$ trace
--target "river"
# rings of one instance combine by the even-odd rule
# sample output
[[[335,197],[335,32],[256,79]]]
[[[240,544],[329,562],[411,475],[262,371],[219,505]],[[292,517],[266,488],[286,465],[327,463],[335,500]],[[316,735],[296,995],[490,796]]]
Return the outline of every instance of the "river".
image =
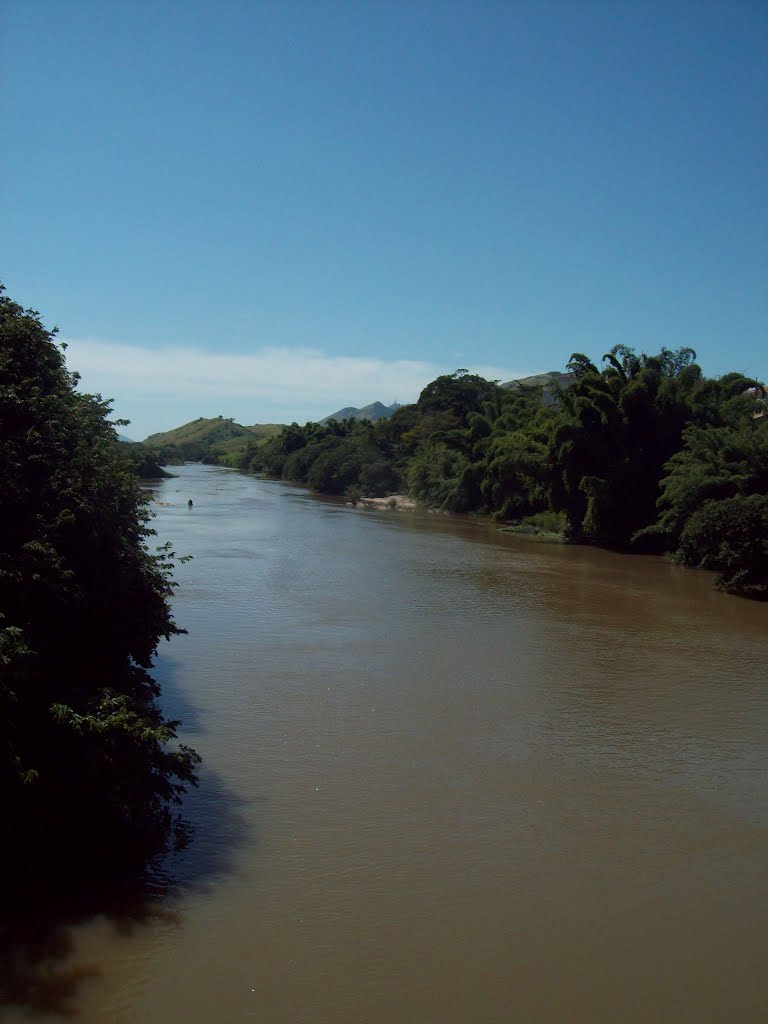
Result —
[[[168,714],[185,720],[180,734],[205,758],[200,788],[187,799],[186,812],[198,830],[195,842],[168,862],[169,889],[132,920],[97,919],[73,929],[51,970],[50,998],[7,1019],[89,1022],[262,1022],[266,1024],[590,1024],[762,1022],[768,1019],[768,685],[768,607],[714,592],[710,577],[652,558],[538,543],[465,520],[412,513],[364,511],[313,498],[298,488],[212,467],[188,465],[157,489],[157,534],[194,560],[177,568],[176,620],[190,632],[162,647],[157,670]]]

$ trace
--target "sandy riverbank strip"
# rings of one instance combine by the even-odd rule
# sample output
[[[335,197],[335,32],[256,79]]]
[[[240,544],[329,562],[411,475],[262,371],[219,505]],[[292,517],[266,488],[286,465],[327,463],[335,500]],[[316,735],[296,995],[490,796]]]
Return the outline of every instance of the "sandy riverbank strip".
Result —
[[[362,497],[357,500],[357,505],[367,508],[382,510],[405,511],[414,511],[417,507],[417,503],[412,499],[405,495],[392,495],[385,497]]]

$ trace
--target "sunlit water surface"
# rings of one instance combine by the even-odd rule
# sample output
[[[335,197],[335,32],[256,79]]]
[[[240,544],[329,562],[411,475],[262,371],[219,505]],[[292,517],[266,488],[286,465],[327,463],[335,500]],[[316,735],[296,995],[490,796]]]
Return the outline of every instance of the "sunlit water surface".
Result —
[[[201,786],[186,803],[198,838],[165,868],[174,885],[136,924],[101,919],[74,929],[70,958],[50,966],[68,979],[55,1006],[76,1022],[259,1021],[268,1024],[435,1024],[581,1022],[762,1022],[768,1019],[768,754],[768,607],[717,594],[708,575],[682,570],[666,561],[530,542],[469,522],[418,514],[363,511],[313,499],[301,490],[216,468],[189,465],[156,490],[158,534],[194,560],[179,568],[175,616],[190,633],[162,647],[158,670],[168,714],[185,720],[181,736],[205,757]],[[7,1019],[54,1019],[39,1008]]]

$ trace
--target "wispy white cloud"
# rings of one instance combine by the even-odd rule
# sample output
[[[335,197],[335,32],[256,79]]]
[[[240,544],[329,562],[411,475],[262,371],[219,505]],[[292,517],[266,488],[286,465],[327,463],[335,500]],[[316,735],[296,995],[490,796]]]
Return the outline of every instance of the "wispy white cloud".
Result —
[[[81,374],[81,389],[115,399],[115,414],[133,420],[134,428],[128,432],[140,438],[152,432],[167,429],[201,415],[227,415],[241,422],[288,422],[319,418],[345,405],[363,405],[375,400],[407,402],[415,401],[424,385],[440,374],[456,369],[421,360],[389,360],[366,356],[337,356],[312,348],[265,347],[247,355],[219,353],[191,347],[156,348],[91,339],[68,339],[67,365]],[[468,365],[469,369],[491,379],[508,379],[519,374],[496,367]]]
[[[189,394],[267,398],[285,397],[297,404],[361,389],[378,393],[400,387],[409,390],[423,386],[435,367],[422,361],[388,361],[367,357],[333,356],[316,349],[267,347],[248,355],[220,354],[194,348],[173,348],[157,349],[92,340],[69,339],[68,362],[86,378],[110,381],[146,395]]]

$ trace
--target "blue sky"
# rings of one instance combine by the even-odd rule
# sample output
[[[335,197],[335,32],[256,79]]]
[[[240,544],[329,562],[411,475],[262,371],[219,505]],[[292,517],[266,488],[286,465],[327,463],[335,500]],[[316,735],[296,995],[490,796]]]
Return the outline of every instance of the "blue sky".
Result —
[[[5,0],[0,11],[0,88],[3,129],[0,274],[12,298],[40,310],[69,343],[68,360],[83,376],[83,387],[114,397],[116,413],[133,421],[127,432],[137,438],[202,415],[227,415],[248,423],[319,417],[342,405],[414,400],[428,379],[461,366],[501,379],[562,366],[575,350],[597,358],[619,341],[645,351],[690,344],[708,375],[739,369],[763,377],[768,373],[768,4],[760,0],[632,2],[622,0],[267,2],[252,0]]]

